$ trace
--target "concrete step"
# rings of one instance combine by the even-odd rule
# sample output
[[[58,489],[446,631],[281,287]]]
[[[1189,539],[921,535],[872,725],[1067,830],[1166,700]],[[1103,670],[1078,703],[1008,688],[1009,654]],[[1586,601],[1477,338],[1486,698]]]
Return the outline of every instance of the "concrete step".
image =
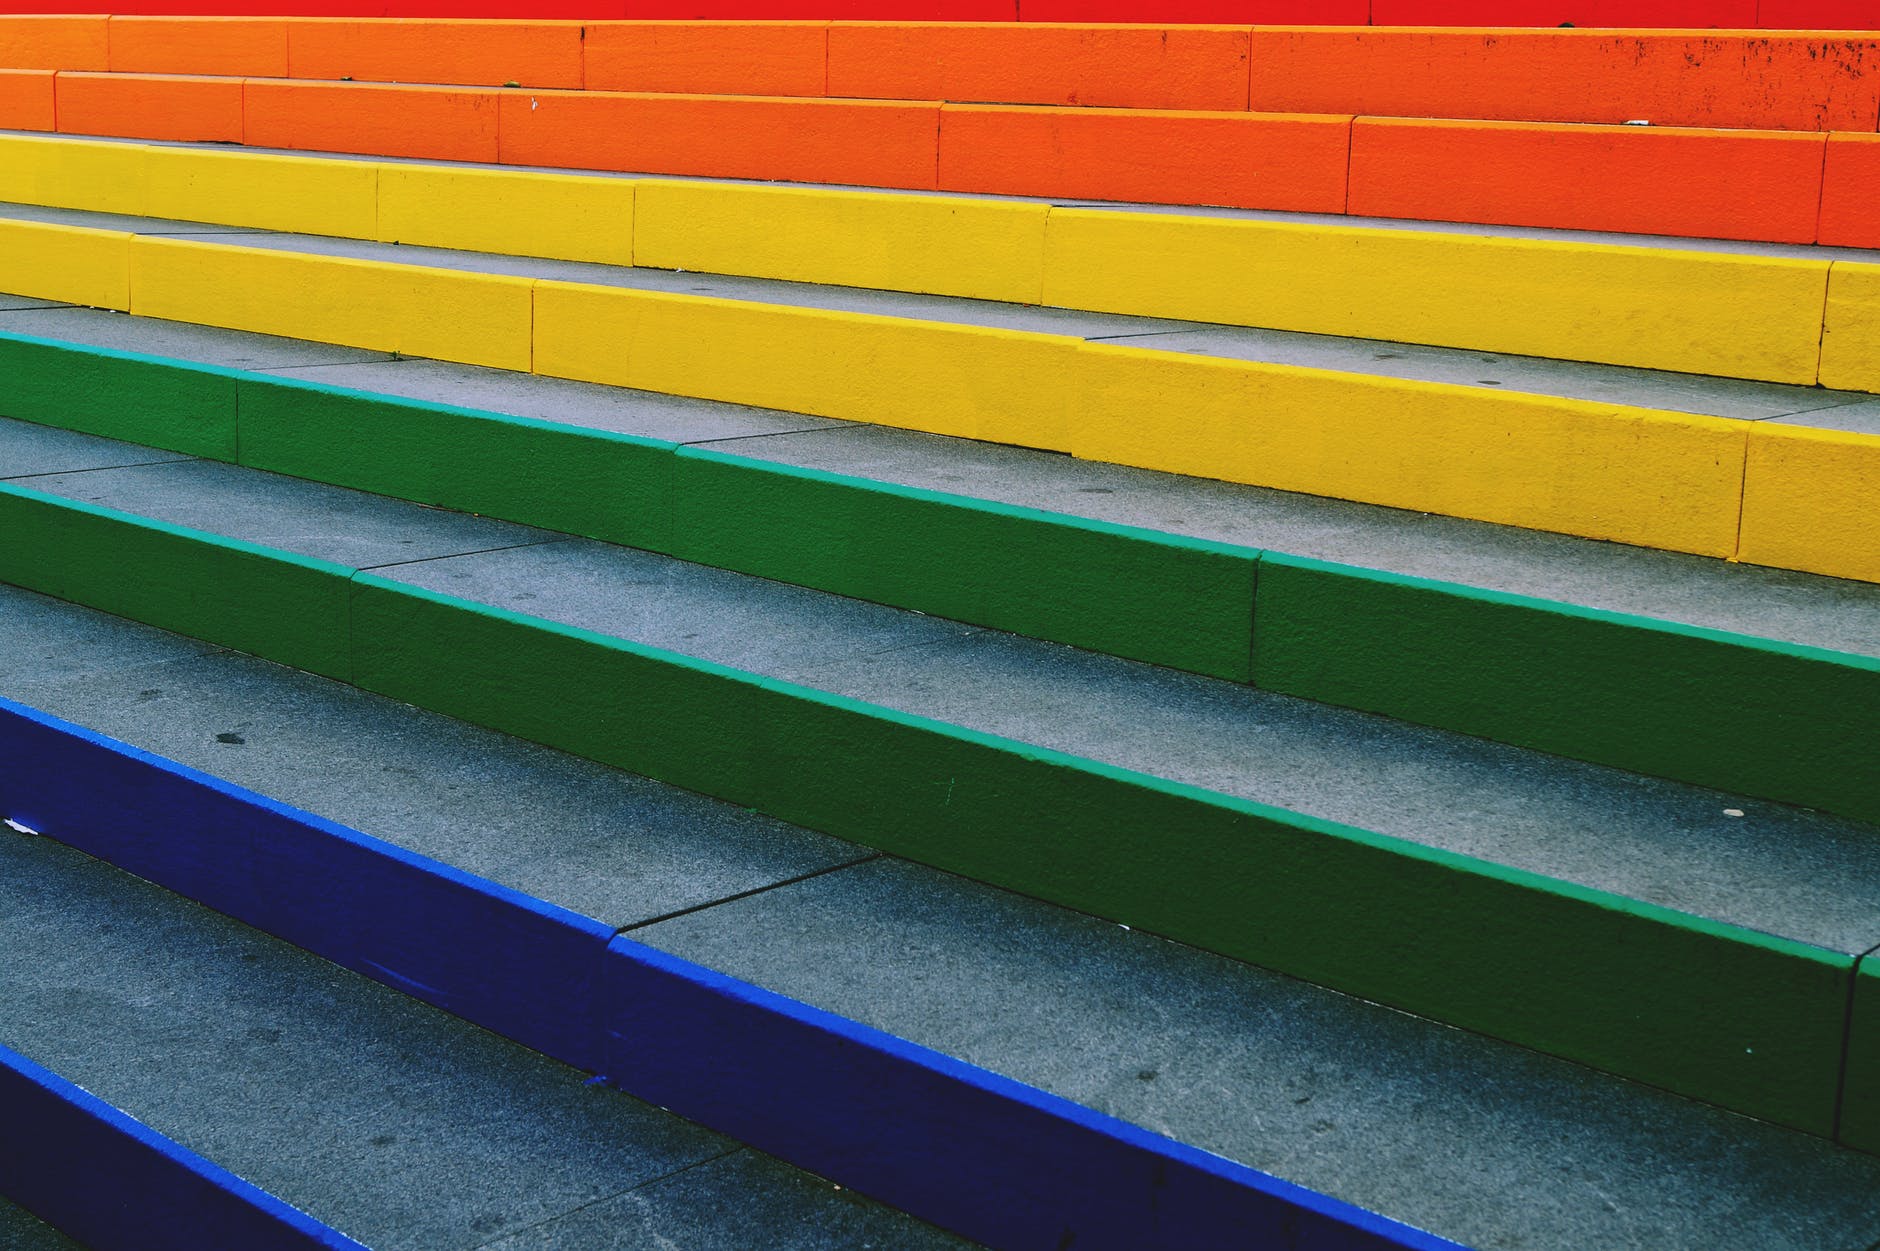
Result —
[[[182,629],[727,798],[828,831],[1824,1134],[1834,1132],[1850,976],[1871,948],[1872,825],[1651,779],[1328,708],[1305,701],[713,570],[653,555],[209,462],[185,461],[14,478],[7,579]],[[1534,946],[1565,927],[1577,936],[1571,951]],[[149,452],[105,448],[103,464],[152,459]],[[1407,925],[1423,933],[1414,949],[1391,937]]]
[[[0,669],[8,690],[66,719],[579,912],[625,935],[1149,1128],[1478,1247],[1865,1247],[1880,1230],[1876,1161],[1801,1135],[815,834],[310,675],[22,591],[5,589]],[[198,977],[236,1002],[183,1076],[210,1089],[238,1079],[194,1075],[229,1052],[260,1063],[309,1050],[314,1074],[339,1064],[345,1030],[403,1031],[364,1053],[382,1065],[457,1027],[444,1017],[119,876],[50,843],[8,835],[15,890],[58,890],[66,908],[31,908],[33,950],[51,948],[10,1001],[23,1013],[65,984],[107,978],[114,991],[86,1015],[41,1014],[11,1028],[60,1038],[61,1066],[106,1075],[124,1091],[150,1080],[147,1067],[121,1063],[152,1032],[180,1045],[191,1029],[154,1030],[142,1014],[119,1036],[84,1033],[125,996],[128,966],[161,969],[162,1012],[181,1015]],[[303,1168],[353,1182],[341,1210],[375,1207],[385,1151],[441,1156],[407,1134],[419,1095],[464,1112],[484,1085],[439,1082],[427,1047],[427,1078],[387,1108],[358,1111],[329,1150],[315,1120],[292,1153],[244,1153],[283,1195],[326,1192]],[[531,1232],[544,1246],[639,1246],[640,1223],[607,1237],[599,1222],[670,1216],[660,1231],[681,1246],[726,1246],[725,1225],[688,1228],[670,1182],[635,1190]],[[719,1214],[727,1222],[793,1217],[808,1200],[772,1163],[764,1184]],[[213,1105],[192,1112],[171,1093],[153,1102],[192,1125],[192,1142],[244,1146],[263,1130],[221,1126]],[[612,1126],[636,1105],[573,1083],[576,1133]],[[885,1215],[860,1225],[850,1202],[813,1246],[863,1246]],[[506,1075],[566,1072],[469,1029]],[[506,1216],[550,1165],[539,1162],[475,1211]],[[310,1079],[290,1065],[260,1086],[275,1107]],[[380,1245],[458,1245],[426,1224]],[[618,1143],[576,1166],[562,1144],[553,1158],[578,1171],[621,1161]],[[312,1086],[320,1099],[351,1106],[337,1077]],[[761,1159],[742,1152],[680,1176],[691,1177]],[[887,1230],[891,1245],[925,1245],[903,1225]],[[160,946],[125,952],[134,924]],[[488,1183],[481,1175],[446,1180],[446,1194]],[[400,1143],[354,1150],[364,1138],[390,1134]],[[109,934],[83,921],[109,906]],[[113,942],[112,963],[82,955]],[[339,1011],[288,1011],[285,1002]]]
[[[1392,715],[1606,764],[1872,819],[1880,810],[1860,755],[1868,724],[1856,691],[1872,681],[1876,616],[1872,587],[1287,496],[1083,465],[1064,458],[865,428],[799,428],[806,419],[413,362],[373,363],[347,351],[58,309],[14,311],[7,322],[66,338],[8,342],[15,416],[626,544],[703,563]],[[13,445],[20,473],[87,465],[96,449],[21,428]],[[206,371],[169,358],[123,357],[75,346],[87,338],[253,365],[326,362],[276,375]],[[1792,752],[1765,750],[1770,720],[1786,724]],[[87,376],[91,398],[74,401],[67,379]],[[370,393],[279,380],[326,378]],[[376,393],[402,391],[432,404],[397,403]],[[534,418],[513,422],[466,404]]]
[[[811,286],[749,286],[760,279],[692,281],[681,295],[669,273],[407,249],[355,241],[263,235],[211,242],[23,222],[13,227],[23,250],[7,272],[20,293],[230,326],[1030,446],[1096,459],[1847,576],[1880,578],[1880,549],[1858,523],[1880,441],[1870,435],[1755,420],[1845,409],[1840,421],[1861,425],[1866,395],[1822,396],[1818,389],[1735,390],[1727,379],[1684,396],[1685,382],[1626,371],[1595,373],[1588,386],[1561,385],[1560,368],[1543,364],[1459,386],[1480,357],[1424,356],[1407,380],[1388,375],[1407,354],[1364,343],[1321,350],[1322,339],[1109,315]],[[1859,384],[1868,368],[1858,333],[1829,338]],[[1326,447],[1375,446],[1375,455],[1327,454]],[[67,211],[15,209],[29,219]]]
[[[77,1251],[80,1245],[18,1206],[0,1197],[0,1243],[20,1251]]]
[[[941,1248],[967,1244],[589,1080],[586,1076],[54,843],[7,832],[0,842],[5,871],[6,984],[0,1034],[8,1045],[323,1222],[375,1248],[765,1245],[820,1248],[896,1245]],[[109,1202],[110,1182],[101,1178],[97,1202]]]
[[[887,289],[1653,368],[1812,385],[1819,379],[1823,297],[1833,264],[1874,262],[1874,251],[1418,224],[1414,222],[1109,205],[757,186],[690,179],[615,178],[236,152],[205,145],[150,145],[10,135],[0,141],[12,199],[56,207],[621,265]],[[134,221],[52,217],[134,231],[179,231]]]
[[[63,20],[0,19],[0,55],[15,67],[65,72],[76,80],[100,73],[233,76],[678,93],[942,100],[956,102],[1498,119],[1874,132],[1880,96],[1865,41],[1824,32],[1770,37],[1742,31],[1663,32],[1562,29],[1513,31],[1190,26],[914,22],[342,21],[269,17],[208,19],[120,16]],[[92,85],[73,81],[70,95],[81,100]]]
[[[1632,233],[1875,246],[1880,226],[1867,204],[1879,145],[1870,130],[1742,130],[1713,126],[1617,125],[1287,112],[952,103],[932,98],[874,99],[423,85],[256,77],[153,75],[14,69],[0,121],[10,129],[554,167],[992,194],[1050,196],[1607,230]]]

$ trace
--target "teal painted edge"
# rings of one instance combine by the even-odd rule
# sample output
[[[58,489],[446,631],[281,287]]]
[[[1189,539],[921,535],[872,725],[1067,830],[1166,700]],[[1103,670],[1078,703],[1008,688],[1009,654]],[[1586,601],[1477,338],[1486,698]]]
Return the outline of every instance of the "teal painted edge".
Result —
[[[0,577],[31,589],[343,680],[350,678],[350,629],[347,590],[354,568],[0,482],[0,487],[0,554]]]
[[[1264,563],[1413,589],[1582,620],[1591,623],[1614,625],[1763,651],[1787,657],[1826,662],[1880,674],[1880,658],[1793,643],[1612,610],[1595,608],[1536,597],[1270,551],[1266,552]]]
[[[1249,558],[1261,555],[1261,549],[1212,540],[1208,540],[973,497],[751,458],[694,445],[680,445],[678,454],[683,458],[707,460],[783,477],[861,490],[920,503],[943,504],[1014,520],[1047,523],[1075,530],[1150,544],[1157,547],[1234,558]]]
[[[240,371],[229,371],[238,382],[263,388],[367,401],[389,408],[425,411],[452,417],[553,434],[577,433],[582,437],[600,442],[652,451],[674,452],[685,446],[676,442],[592,427],[576,426],[534,418],[336,386],[309,380]],[[152,361],[193,368],[190,364],[172,358],[148,357]]]
[[[59,361],[92,356],[122,367],[170,368],[206,387],[233,383],[244,395],[384,406],[385,410],[464,423],[465,428],[555,439],[584,453],[678,453],[680,464],[710,465],[761,474],[753,483],[787,482],[857,493],[852,499],[906,500],[910,505],[962,510],[933,517],[1008,519],[1031,535],[1050,534],[1059,540],[1082,534],[1123,544],[1142,544],[1141,553],[1237,564],[1246,572],[1226,576],[1227,584],[1182,600],[1168,595],[1163,584],[1134,593],[1111,593],[1112,578],[1101,587],[1076,587],[1072,574],[1057,573],[1066,592],[1058,603],[1025,578],[1012,578],[1002,603],[985,606],[898,592],[883,601],[1128,657],[1242,681],[1261,678],[1260,685],[1318,700],[1361,707],[1531,747],[1742,792],[1744,772],[1734,768],[1709,775],[1689,768],[1669,768],[1634,751],[1593,749],[1518,726],[1511,730],[1475,719],[1420,713],[1414,702],[1384,698],[1354,688],[1355,666],[1340,656],[1340,691],[1320,681],[1299,681],[1253,672],[1272,647],[1253,647],[1257,635],[1271,641],[1289,614],[1254,610],[1254,570],[1312,570],[1377,585],[1450,596],[1459,602],[1531,611],[1554,619],[1640,630],[1654,637],[1709,641],[1754,653],[1880,673],[1880,662],[1690,626],[1404,576],[1117,525],[802,468],[780,467],[719,451],[699,450],[647,438],[381,395],[309,382],[194,365],[171,359],[82,348],[50,340],[0,335],[0,342],[27,344]],[[369,470],[322,474],[318,478],[518,521],[664,551],[713,565],[723,548],[688,526],[686,534],[672,534],[664,518],[649,523],[644,515],[666,486],[659,470],[629,475],[625,484],[600,475],[602,505],[587,512],[564,503],[514,509],[473,490],[418,491],[409,483],[377,481]],[[1859,768],[1822,768],[1811,752],[1787,752],[1824,780],[1828,792],[1782,779],[1747,792],[1870,818],[1880,812],[1880,794],[1843,800],[1832,792],[1863,787]],[[882,586],[857,585],[840,561],[828,561],[835,569],[800,584],[865,598]],[[256,453],[256,440],[244,440],[242,463],[305,476],[308,464]],[[767,554],[759,559],[721,564],[756,575],[793,581],[788,563]],[[1833,747],[1859,740],[1859,734],[1828,733],[1819,760],[1833,760]],[[511,499],[565,500],[570,493],[525,490],[511,493]],[[634,492],[634,478],[653,478],[641,486],[641,507],[614,502]],[[1188,610],[1198,624],[1185,631],[1168,623]],[[1266,605],[1273,602],[1273,578],[1257,593]],[[1505,710],[1520,703],[1498,695],[1495,702]],[[1091,599],[1108,597],[1098,611],[1086,611]],[[1704,761],[1703,752],[1684,751],[1684,760]],[[1243,588],[1234,578],[1246,578],[1246,605],[1239,601]],[[789,542],[769,535],[749,542]],[[674,499],[668,505],[681,511],[685,501]],[[1866,788],[1880,793],[1880,783],[1868,783]]]
[[[1207,789],[906,712],[652,646],[462,598],[361,571],[353,579],[353,583],[439,606],[711,677],[780,693],[804,702],[1016,756],[1266,820],[1284,823],[1305,832],[1372,847],[1448,869],[1487,876],[1617,913],[1631,914],[1786,955],[1814,958],[1824,954],[1823,949],[1760,931],[1720,922],[1573,883]],[[1848,958],[1828,955],[1838,965]]]
[[[1852,995],[1847,1057],[1837,1136],[1842,1144],[1870,1153],[1880,1153],[1880,948],[1876,948],[1859,959]]]
[[[232,460],[236,449],[235,385],[247,375],[230,369],[19,334],[0,333],[0,376],[7,380],[0,394],[0,415],[193,455]]]
[[[669,549],[671,456],[679,446],[668,441],[302,381],[247,376],[236,386],[241,465],[653,550]]]
[[[955,871],[1258,964],[1820,1134],[1830,1133],[1842,1056],[1849,957],[1763,933],[1228,796],[363,574],[355,582],[355,671],[361,685]],[[974,811],[966,834],[935,815],[931,788],[970,769]],[[360,618],[358,592],[438,612],[430,621]],[[607,733],[646,740],[624,752],[583,740],[582,721],[598,698]],[[1329,897],[1342,912],[1332,923],[1304,897]],[[1166,852],[1184,839],[1230,860],[1188,854]],[[1312,926],[1337,937],[1324,950],[1299,937]],[[792,744],[796,757],[760,741],[765,733]],[[1224,881],[1250,892],[1222,903]],[[896,756],[895,736],[920,740]],[[679,683],[662,705],[655,687]],[[832,734],[819,717],[849,721]],[[1351,881],[1374,894],[1350,897]],[[928,758],[939,772],[917,777]],[[1287,913],[1275,934],[1270,914]]]
[[[497,681],[496,716],[469,717],[735,800],[856,840],[901,844],[893,850],[1332,985],[1818,1132],[1828,1129],[1808,1090],[1816,1060],[1839,1071],[1845,960],[1800,944],[1186,786],[580,630],[410,587],[343,567],[11,487],[0,496],[85,537],[85,520],[102,525],[84,562],[16,526],[0,549],[10,567],[22,546],[56,570],[97,566],[112,587],[104,602],[55,583],[47,591],[296,663],[281,633],[297,629],[304,611],[282,611],[282,579],[299,569],[340,595],[340,619],[322,629],[347,639],[350,653],[322,670],[460,716],[466,689]],[[560,664],[555,645],[571,646],[580,666],[637,664],[642,687],[687,685],[640,730],[668,753],[665,762],[629,759],[513,721],[518,706],[556,726],[591,699],[632,714],[635,687],[572,672],[573,690],[556,690],[529,667]],[[116,594],[122,555],[142,537],[161,544],[151,567],[197,558],[210,563],[209,586],[227,582],[227,560],[260,562],[244,573],[243,611],[259,610],[259,638],[229,638],[220,610],[185,619]],[[1718,1042],[1730,1053],[1741,1034],[1780,1054],[1759,1032],[1818,1016],[1819,973],[1832,981],[1834,1053],[1797,1059],[1815,1044],[1790,1045],[1795,1072],[1783,1078],[1720,1076],[1716,1060],[1686,1064],[1685,1050]],[[1655,1030],[1662,1054],[1642,1060],[1556,1033],[1588,1005],[1657,1012],[1701,981],[1696,1003],[1730,1005],[1730,1013],[1690,1030],[1682,1020],[1626,1021],[1621,1052]],[[432,641],[377,635],[356,611],[361,592],[440,611],[430,625],[507,630],[500,640]],[[1296,936],[1325,921],[1321,903],[1298,909],[1276,933],[1246,938],[1247,921],[1328,887],[1342,925],[1364,931],[1332,951]],[[929,763],[954,775],[968,768],[990,779],[941,820],[918,772]],[[1519,966],[1481,992],[1452,985],[1495,948],[1520,949]],[[1154,847],[1155,830],[1186,837],[1191,823],[1235,864]],[[1603,940],[1608,953],[1647,940],[1610,968],[1588,958],[1585,928],[1600,918],[1623,932]],[[1455,947],[1393,970],[1375,954],[1404,943],[1403,918],[1412,921],[1413,949]],[[1503,1020],[1522,984],[1543,986],[1536,1020]],[[403,681],[382,681],[382,650],[411,647]],[[1616,995],[1606,976],[1645,976],[1654,983]],[[430,694],[409,679],[426,666],[443,674]],[[1227,868],[1248,897],[1219,898]],[[897,836],[898,805],[924,826]],[[1743,1004],[1763,1012],[1751,1029],[1736,1019]],[[1357,879],[1380,898],[1339,895]],[[1441,933],[1460,916],[1482,933]],[[1088,845],[1085,828],[1105,832],[1107,846]],[[1563,1012],[1551,982],[1571,983]],[[1565,964],[1559,958],[1564,932],[1576,938]],[[169,568],[155,568],[164,588],[178,582]],[[1026,842],[1043,844],[1043,869]],[[870,768],[869,751],[892,768]],[[1213,912],[1197,900],[1214,891]]]
[[[1265,688],[1743,795],[1818,808],[1866,821],[1880,820],[1880,772],[1871,768],[1871,745],[1880,735],[1880,659],[1709,628],[1270,552],[1264,559],[1255,616],[1254,683]]]
[[[1243,683],[1251,679],[1254,592],[1261,550],[816,469],[774,463],[710,449],[681,447],[673,494],[675,553],[683,558],[1103,652]]]
[[[797,584],[850,596],[916,609],[986,626],[1245,683],[1251,675],[1253,588],[1260,550],[839,474],[796,468],[645,437],[178,360],[0,333],[0,348],[11,341],[45,348],[67,363],[83,360],[215,380],[235,388],[226,446],[179,444],[150,422],[111,432],[114,436],[257,468],[654,550],[756,576],[796,582],[775,554],[744,563],[723,563],[705,528],[676,525],[684,503],[667,495],[675,468],[659,458],[763,475],[762,482],[849,493],[851,502],[900,501],[942,520],[1008,522],[1016,543],[1059,550],[1086,540],[1080,555],[1098,554],[1076,567],[1038,565],[1002,586],[991,576],[978,603],[909,593],[831,561],[832,573]],[[283,416],[267,422],[256,413],[297,400],[366,406],[388,414],[463,423],[463,430],[532,438],[555,453],[546,470],[579,478],[579,490],[530,489],[527,465],[511,458],[478,474],[450,468],[467,462],[446,446],[417,471],[373,465],[372,446],[327,439]],[[58,411],[36,410],[27,420],[62,426]],[[1186,562],[1173,571],[1154,569],[1160,556]],[[990,557],[979,572],[1006,572]],[[877,556],[890,562],[895,554],[883,545]],[[498,487],[504,475],[525,479]],[[1141,576],[1119,579],[1118,567]]]

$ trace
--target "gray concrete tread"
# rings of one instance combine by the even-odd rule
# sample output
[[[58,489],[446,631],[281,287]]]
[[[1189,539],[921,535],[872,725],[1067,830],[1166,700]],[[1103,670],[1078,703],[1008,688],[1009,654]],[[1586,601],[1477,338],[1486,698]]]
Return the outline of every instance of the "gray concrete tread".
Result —
[[[633,938],[1063,1095],[1078,1102],[1487,1251],[1580,1251],[1591,1247],[1645,1251],[1864,1251],[1880,1233],[1880,1160],[1670,1095],[924,868],[888,858],[633,931]]]
[[[544,279],[979,327],[1062,335],[1120,346],[1501,390],[1747,420],[1782,419],[1811,424],[1822,411],[1874,401],[1867,393],[1354,338],[809,283],[508,256],[331,237],[252,231],[85,211],[0,203],[0,219],[39,221],[166,236],[200,236],[216,243],[459,271]]]
[[[748,1245],[822,1249],[884,1243],[925,1249],[965,1245],[945,1234],[772,1161],[749,1160],[736,1142],[587,1080],[585,1075],[47,840],[0,832],[0,1041],[251,1182],[380,1251],[541,1246],[600,1248],[619,1244],[580,1232],[595,1204],[624,1205],[637,1213],[651,1245],[700,1248]]]
[[[1844,952],[1862,952],[1880,942],[1880,837],[1861,823],[1604,768],[1199,677],[590,541],[510,534],[516,527],[216,463],[188,461],[14,478],[22,486],[317,557],[371,561],[383,577],[911,713],[1398,837]]]
[[[1880,1234],[1880,1161],[1638,1085],[889,857],[848,856],[829,871],[774,883],[662,921],[559,889],[559,898],[626,926],[631,937],[1191,1143],[1479,1247],[1858,1251]],[[749,815],[694,796],[665,815],[588,828],[603,769],[279,667],[33,594],[0,587],[0,690],[99,731],[551,899],[555,875],[523,872],[501,844],[526,841],[533,856],[591,862],[601,880],[628,878],[654,818],[699,854]],[[1,1031],[10,1042],[13,1015],[67,1058],[80,1050],[69,1034],[131,1018],[103,1057],[77,1062],[93,1083],[154,1082],[137,1049],[182,1011],[171,988],[213,957],[246,961],[260,944],[239,926],[212,918],[224,936],[176,951],[148,887],[106,907],[46,884],[48,872],[93,880],[110,874],[41,840],[0,841],[0,859],[31,855],[30,871],[0,874]],[[719,1241],[674,1239],[681,1246],[797,1246],[756,1236],[775,1192],[806,1193],[812,1180],[753,1184],[744,1174],[790,1171],[742,1151],[516,1233],[497,1225],[494,1249],[660,1246],[647,1222],[714,1210]],[[295,1072],[300,1048],[358,1046],[373,1065],[424,1048],[428,1032],[367,1044],[292,1005],[325,1007],[339,974],[315,960],[292,959],[321,973],[314,993],[279,983],[269,954],[256,986],[242,986],[200,1065],[284,1048]],[[411,1168],[410,1188],[426,1186],[428,1112],[388,1079],[393,1105],[305,1148],[335,1189],[353,1180],[349,1167]],[[191,1110],[185,1096],[157,1100],[199,1148],[250,1132],[218,1124],[234,1096]],[[90,964],[116,971],[141,927],[156,944],[129,957],[164,971],[144,988],[94,992]],[[510,1214],[550,1164],[534,1160],[476,1211],[488,1226]],[[109,961],[65,951],[83,927],[58,912],[104,914]],[[523,1056],[502,1063],[566,1097],[559,1067]],[[367,986],[379,1020],[433,1017]],[[671,789],[616,773],[609,793],[641,796]],[[18,915],[54,932],[46,944],[15,938]],[[333,1090],[326,1057],[295,1081]],[[455,1062],[431,1065],[429,1087],[459,1080]],[[259,1084],[270,1111],[292,1096],[271,1079]],[[837,1229],[822,1246],[857,1246]]]
[[[1880,657],[1880,586],[1369,505],[1123,467],[1024,449],[435,361],[390,359],[381,354],[70,307],[32,308],[0,313],[0,331],[298,377],[368,391],[705,446],[736,455],[1031,508],[1847,652]]]
[[[10,1251],[82,1251],[81,1245],[40,1220],[32,1213],[0,1196],[0,1246]]]
[[[1149,204],[1056,197],[1036,197],[912,189],[834,187],[817,183],[719,178],[504,164],[502,170],[613,179],[742,184],[815,190],[859,190],[874,195],[981,200],[1231,220],[1267,221],[1365,229],[1385,229],[1504,238],[1525,238],[1619,246],[1663,248],[1741,255],[1880,262],[1880,249],[1649,235],[1482,223],[1433,221],[1186,205]],[[242,146],[239,152],[363,163],[490,169],[490,165],[473,162]],[[229,152],[228,144],[61,135],[60,139]],[[43,132],[0,132],[30,138],[47,138]]]

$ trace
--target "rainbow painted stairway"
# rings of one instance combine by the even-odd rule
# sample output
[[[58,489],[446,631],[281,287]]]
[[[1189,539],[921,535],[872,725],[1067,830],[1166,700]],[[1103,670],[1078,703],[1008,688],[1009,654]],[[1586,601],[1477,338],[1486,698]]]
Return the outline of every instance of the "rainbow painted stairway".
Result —
[[[1880,1245],[1880,793],[1880,45],[1861,33],[1227,27],[0,17],[0,429],[0,1196],[7,1246],[95,1245],[475,1248],[729,1246],[1848,1248]]]

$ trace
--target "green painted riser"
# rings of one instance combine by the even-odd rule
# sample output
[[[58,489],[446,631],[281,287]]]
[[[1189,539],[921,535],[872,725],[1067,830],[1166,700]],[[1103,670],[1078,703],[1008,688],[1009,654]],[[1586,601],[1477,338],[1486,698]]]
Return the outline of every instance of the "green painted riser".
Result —
[[[246,466],[639,547],[663,551],[670,545],[668,487],[676,444],[358,392],[249,377],[239,385],[240,463]]]
[[[963,507],[933,493],[685,448],[678,456],[673,492],[675,552],[686,559],[974,623],[996,622],[1014,632],[1242,682],[1250,678],[1254,584],[1260,552],[1191,540],[1144,542],[1140,532],[993,504]]]
[[[1832,1123],[1851,959],[1804,947],[1062,755],[363,576],[354,583],[355,680],[365,688],[710,794],[884,850],[1824,1135]]]
[[[673,554],[684,559],[1198,672],[1631,770],[1880,821],[1880,773],[1858,757],[1880,728],[1880,665],[1872,660],[1321,563],[787,467],[650,440],[37,340],[0,336],[9,368],[0,413]],[[73,377],[105,388],[64,417]]]
[[[829,475],[799,472],[716,453],[682,452],[677,444],[173,362],[0,335],[22,384],[3,374],[0,415],[71,428],[287,474],[672,554],[688,560],[1235,680],[1248,677],[1252,587],[1257,552]],[[149,373],[165,380],[162,404],[116,403],[109,426],[66,421],[54,399],[56,381],[76,368],[119,373],[120,387],[136,387]],[[816,548],[823,535],[840,536],[841,558]],[[676,498],[675,475],[702,499]],[[192,419],[186,397],[206,395]],[[213,389],[233,385],[234,404]]]
[[[242,373],[99,349],[77,349],[23,337],[0,336],[0,415],[229,462],[236,458],[236,386]]]
[[[376,577],[18,489],[0,489],[0,578],[354,682],[369,689],[640,772],[917,859],[1820,1134],[1829,1132],[1840,1061],[1850,959],[1414,846],[411,588]]]
[[[349,676],[347,588],[352,569],[0,484],[0,580],[344,681]]]
[[[1880,661],[1852,656],[1269,554],[1262,563],[1255,619],[1255,682],[1262,687],[1640,772],[1880,821]]]
[[[1846,1081],[1839,1138],[1848,1145],[1870,1153],[1880,1153],[1880,956],[1870,954],[1862,960],[1856,980],[1849,1037]]]

